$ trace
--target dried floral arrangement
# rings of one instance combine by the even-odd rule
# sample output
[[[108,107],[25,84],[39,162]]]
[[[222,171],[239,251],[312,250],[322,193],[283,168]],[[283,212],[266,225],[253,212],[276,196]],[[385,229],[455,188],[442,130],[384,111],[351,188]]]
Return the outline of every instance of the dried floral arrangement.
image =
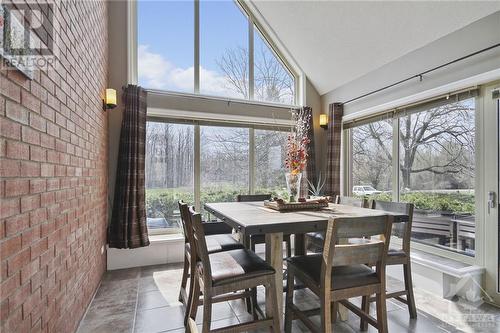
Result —
[[[307,162],[308,154],[307,150],[310,139],[309,140],[308,135],[310,120],[310,112],[305,112],[303,108],[292,110],[292,118],[294,125],[287,139],[287,147],[285,163],[287,171],[292,174],[297,174],[301,172],[305,169]]]

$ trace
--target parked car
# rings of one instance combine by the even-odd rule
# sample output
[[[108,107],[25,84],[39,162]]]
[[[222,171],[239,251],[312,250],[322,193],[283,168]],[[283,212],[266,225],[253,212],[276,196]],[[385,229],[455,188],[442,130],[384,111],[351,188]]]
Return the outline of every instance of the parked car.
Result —
[[[374,187],[370,186],[364,185],[362,186],[354,186],[352,191],[354,195],[360,195],[358,196],[369,195],[378,194],[382,193],[381,191],[377,190]]]

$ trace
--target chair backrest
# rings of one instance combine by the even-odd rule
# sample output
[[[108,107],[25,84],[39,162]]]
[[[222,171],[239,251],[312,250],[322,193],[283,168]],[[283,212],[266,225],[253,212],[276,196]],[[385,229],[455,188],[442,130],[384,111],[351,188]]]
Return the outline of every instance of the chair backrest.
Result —
[[[199,260],[203,267],[203,278],[206,283],[210,283],[211,271],[211,267],[209,259],[204,229],[201,217],[201,214],[196,212],[193,206],[189,206],[189,211],[190,219],[193,232],[193,238],[194,248],[191,252],[191,260],[195,262]]]
[[[370,203],[370,208],[389,212],[398,213],[402,213],[408,216],[408,221],[406,222],[394,223],[392,234],[402,238],[402,249],[406,254],[410,255],[410,246],[413,217],[414,208],[414,204],[410,203],[393,202],[373,200]]]
[[[185,238],[185,242],[187,242],[191,243],[192,236],[193,230],[192,232],[191,222],[188,205],[181,200],[179,200],[178,203],[181,218],[181,222]]]
[[[382,215],[380,216],[346,217],[340,217],[330,218],[326,233],[323,254],[323,261],[321,270],[322,286],[329,286],[331,282],[331,275],[332,267],[362,264],[366,264],[375,265],[377,273],[380,279],[385,278],[385,262],[387,254],[393,217],[389,215]],[[342,244],[342,239],[353,238],[373,237],[378,235],[378,239],[372,238],[361,242]]]
[[[239,202],[252,202],[259,201],[270,200],[271,198],[271,194],[254,194],[252,195],[237,195],[236,201]]]
[[[348,205],[351,206],[364,208],[368,208],[368,202],[366,198],[357,198],[353,197],[341,196],[337,195],[336,198],[335,203],[338,204]]]

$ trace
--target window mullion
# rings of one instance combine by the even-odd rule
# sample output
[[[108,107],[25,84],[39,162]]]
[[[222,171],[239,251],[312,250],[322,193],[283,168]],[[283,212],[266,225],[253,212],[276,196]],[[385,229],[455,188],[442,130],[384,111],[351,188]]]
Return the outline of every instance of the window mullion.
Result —
[[[399,118],[394,114],[392,121],[393,138],[392,143],[392,200],[399,203],[399,187],[400,189],[399,182],[399,165],[400,161],[399,154],[399,138],[400,140],[399,131]]]
[[[248,44],[249,70],[248,69],[249,76],[248,81],[249,85],[248,89],[249,93],[249,97],[250,101],[255,99],[254,94],[254,42],[254,25],[252,17],[249,14],[248,19],[248,38],[249,46]]]
[[[197,94],[200,92],[200,29],[199,0],[194,0],[194,93]]]
[[[253,127],[252,127],[250,128],[249,129],[249,180],[249,194],[254,194],[255,190],[255,183],[254,185],[255,179],[255,131]]]
[[[195,208],[197,211],[201,211],[201,162],[200,131],[200,124],[195,124],[194,127],[194,183],[193,181],[194,189],[194,194]]]

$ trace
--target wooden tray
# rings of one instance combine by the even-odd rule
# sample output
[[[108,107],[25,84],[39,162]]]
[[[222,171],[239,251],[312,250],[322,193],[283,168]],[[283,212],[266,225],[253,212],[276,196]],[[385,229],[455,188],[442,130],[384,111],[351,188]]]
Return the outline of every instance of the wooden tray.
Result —
[[[287,202],[280,204],[275,201],[269,201],[265,200],[264,205],[265,207],[279,211],[284,211],[307,210],[319,210],[328,207],[328,202],[319,202],[315,200],[304,202],[295,202],[293,203]]]

